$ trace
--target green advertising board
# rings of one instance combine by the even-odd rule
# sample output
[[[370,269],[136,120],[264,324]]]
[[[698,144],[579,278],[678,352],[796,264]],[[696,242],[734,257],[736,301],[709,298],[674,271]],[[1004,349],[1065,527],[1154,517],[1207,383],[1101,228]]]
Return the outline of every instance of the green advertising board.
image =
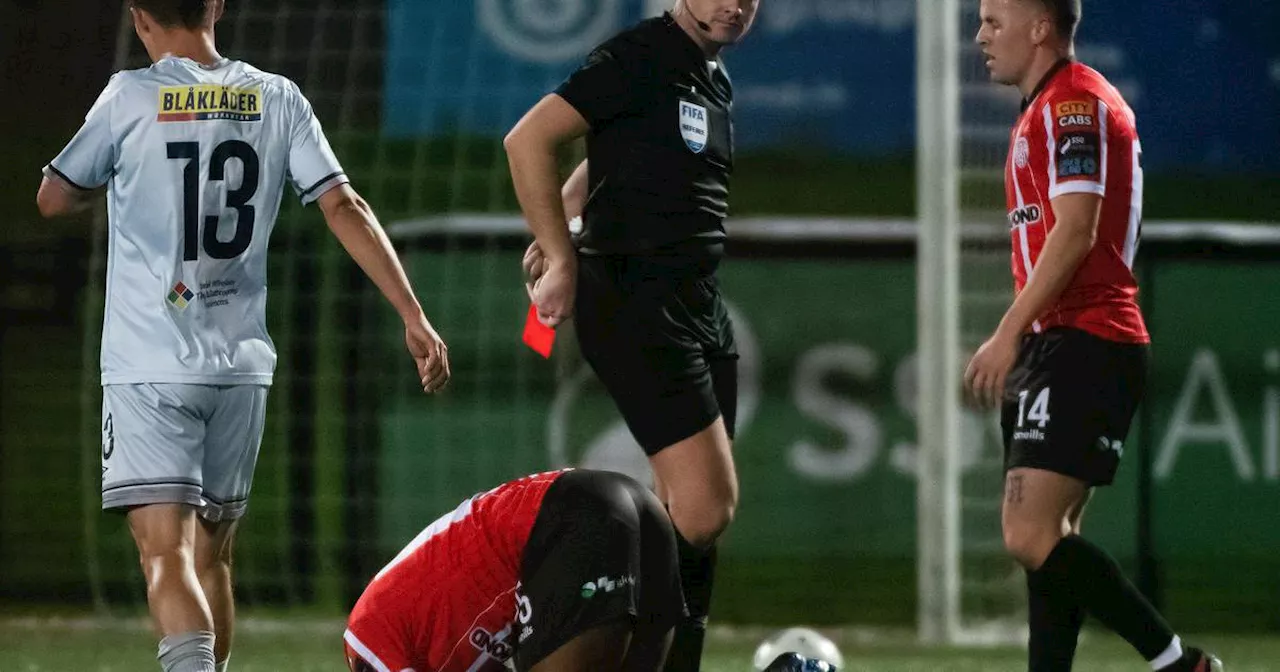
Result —
[[[418,390],[392,312],[334,244],[323,249],[309,270],[283,265],[270,320],[282,356],[253,494],[254,504],[238,546],[238,591],[249,605],[310,605],[329,613],[344,607],[371,574],[429,522],[472,494],[516,476],[573,463],[643,474],[644,460],[564,329],[552,360],[543,360],[519,343],[527,302],[519,278],[520,238],[498,228],[405,239],[405,261],[431,318],[449,343],[455,379],[445,395],[427,398]],[[775,240],[727,260],[720,275],[735,318],[742,355],[739,435],[735,447],[743,488],[738,518],[724,541],[715,610],[723,622],[913,622],[915,614],[915,268],[908,231],[895,243],[856,241],[779,252],[789,241]],[[1139,256],[1144,308],[1154,338],[1152,388],[1126,449],[1117,484],[1093,498],[1084,530],[1159,591],[1179,628],[1280,628],[1280,412],[1280,319],[1271,288],[1280,286],[1280,268],[1254,243],[1244,255],[1211,246],[1174,250],[1156,240]],[[75,340],[53,351],[71,353],[58,370],[6,370],[5,396],[85,420],[65,425],[71,441],[52,442],[38,413],[19,416],[31,449],[6,450],[0,500],[0,566],[8,578],[0,592],[11,599],[140,606],[145,595],[123,519],[98,513],[97,377],[74,384],[84,369]],[[964,485],[965,582],[970,589],[993,568],[1004,579],[1005,601],[1017,592],[1017,574],[1001,552],[997,510],[1000,452],[991,420],[970,415],[965,420]],[[8,354],[48,346],[50,329],[6,338]],[[50,488],[78,494],[49,503]],[[47,519],[32,515],[39,506],[55,506]]]
[[[737,519],[723,545],[717,611],[723,618],[752,622],[793,620],[910,622],[914,617],[915,545],[915,265],[909,258],[808,259],[735,259],[725,262],[721,274],[742,350],[739,431],[734,445],[743,493]],[[1148,318],[1155,340],[1148,420],[1131,433],[1117,484],[1094,497],[1084,531],[1134,569],[1138,552],[1139,480],[1144,445],[1151,447],[1153,550],[1169,606],[1192,620],[1209,604],[1249,608],[1250,618],[1279,618],[1275,604],[1257,602],[1258,591],[1280,591],[1280,375],[1280,316],[1264,288],[1280,286],[1280,268],[1266,263],[1169,261],[1150,267]],[[603,391],[577,356],[571,332],[563,332],[552,361],[543,361],[519,343],[527,302],[518,275],[519,251],[414,252],[409,263],[417,286],[436,289],[440,309],[433,318],[449,338],[456,380],[447,399],[426,403],[411,394],[395,396],[382,409],[381,542],[391,552],[459,500],[513,476],[569,464],[610,468],[644,475],[644,461]],[[964,514],[966,554],[999,558],[998,511],[991,505],[1000,483],[998,436],[990,418],[966,417],[967,444],[979,447],[965,458],[965,492],[988,497]]]
[[[1280,312],[1275,288],[1280,287],[1280,265],[1270,261],[1211,261],[1207,258],[1152,263],[1147,276],[1152,290],[1147,314],[1152,327],[1155,394],[1150,397],[1153,541],[1170,610],[1273,629],[1280,625],[1280,609],[1273,598],[1280,593]]]

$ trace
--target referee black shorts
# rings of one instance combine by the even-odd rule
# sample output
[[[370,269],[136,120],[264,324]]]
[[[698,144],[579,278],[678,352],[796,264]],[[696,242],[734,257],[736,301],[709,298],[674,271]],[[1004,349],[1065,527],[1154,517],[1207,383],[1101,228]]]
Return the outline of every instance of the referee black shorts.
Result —
[[[1132,420],[1145,391],[1148,361],[1148,345],[1113,342],[1074,328],[1055,328],[1042,333],[1025,335],[1014,367],[1006,381],[1001,420],[1004,437],[1006,470],[1020,467],[1037,468],[1073,477],[1090,486],[1108,485],[1114,481]]]
[[[650,456],[703,430],[721,416],[732,438],[737,396],[737,354],[731,322],[715,274],[718,257],[598,255],[580,254],[574,325],[582,353],[612,397],[635,439]]]

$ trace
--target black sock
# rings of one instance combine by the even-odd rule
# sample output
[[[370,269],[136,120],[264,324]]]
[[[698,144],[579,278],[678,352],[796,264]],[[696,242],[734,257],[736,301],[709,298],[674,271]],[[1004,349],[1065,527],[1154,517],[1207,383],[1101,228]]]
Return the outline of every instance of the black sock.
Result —
[[[1077,604],[1127,641],[1148,661],[1157,657],[1167,648],[1175,634],[1165,620],[1122,573],[1116,561],[1103,550],[1077,535],[1071,535],[1062,539],[1035,574],[1040,574],[1049,585],[1072,596]]]
[[[704,550],[693,547],[677,530],[676,534],[680,564],[681,582],[689,615],[676,626],[673,641],[664,672],[699,672],[713,586],[716,557],[716,547]]]
[[[1085,614],[1084,609],[1077,604],[1068,591],[1062,589],[1041,572],[1027,572],[1030,638],[1029,643],[1029,672],[1070,672]]]

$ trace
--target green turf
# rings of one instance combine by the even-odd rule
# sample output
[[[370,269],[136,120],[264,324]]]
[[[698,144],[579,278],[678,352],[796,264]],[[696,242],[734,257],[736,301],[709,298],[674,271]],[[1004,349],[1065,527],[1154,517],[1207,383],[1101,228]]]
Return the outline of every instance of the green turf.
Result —
[[[153,661],[154,642],[136,620],[113,626],[94,621],[0,620],[0,670],[16,672],[118,672],[157,669]],[[1016,648],[922,649],[911,642],[910,634],[903,631],[848,630],[834,633],[841,642],[846,658],[845,672],[1019,672],[1025,669],[1024,654]],[[270,621],[250,620],[237,640],[231,668],[237,672],[320,671],[342,672],[340,625],[332,621]],[[1221,654],[1230,672],[1261,672],[1275,669],[1275,661],[1280,661],[1280,635],[1269,637],[1208,636],[1192,640],[1205,643]],[[1087,631],[1076,669],[1092,672],[1139,672],[1149,668],[1112,635]],[[764,632],[752,629],[714,630],[704,669],[708,672],[748,672],[753,647]]]

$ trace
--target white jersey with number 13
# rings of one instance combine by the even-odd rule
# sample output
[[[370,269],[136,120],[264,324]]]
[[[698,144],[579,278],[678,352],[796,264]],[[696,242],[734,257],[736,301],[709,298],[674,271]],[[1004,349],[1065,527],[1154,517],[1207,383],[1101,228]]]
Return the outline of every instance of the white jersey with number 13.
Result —
[[[279,210],[285,181],[292,184],[305,205],[347,180],[308,102],[291,80],[230,59],[208,67],[184,58],[168,57],[145,69],[118,72],[90,110],[82,128],[45,170],[84,190],[107,185],[109,230],[106,296],[101,360],[103,384],[151,383],[270,384],[276,360],[275,349],[265,327],[267,244]]]

